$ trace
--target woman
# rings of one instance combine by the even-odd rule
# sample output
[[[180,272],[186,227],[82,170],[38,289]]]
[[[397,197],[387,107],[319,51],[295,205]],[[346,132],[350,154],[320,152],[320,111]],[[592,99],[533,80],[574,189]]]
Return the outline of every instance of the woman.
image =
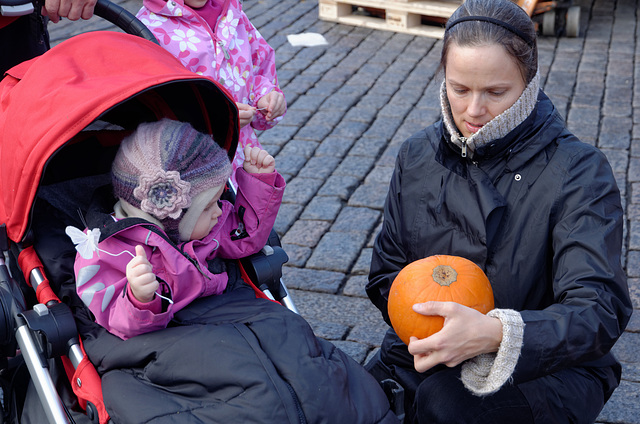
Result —
[[[445,75],[440,95],[443,119],[408,139],[400,150],[385,206],[384,225],[375,242],[367,293],[389,323],[386,298],[396,274],[410,262],[435,254],[457,255],[472,260],[484,270],[492,284],[496,308],[486,315],[452,302],[429,302],[413,306],[418,313],[445,317],[443,330],[425,339],[412,338],[406,347],[390,329],[379,352],[366,368],[380,381],[392,377],[404,387],[407,422],[432,423],[592,423],[620,380],[621,367],[609,352],[629,321],[631,307],[626,280],[620,263],[623,213],[615,179],[603,153],[573,136],[547,96],[539,88],[535,27],[526,13],[509,0],[468,0],[448,19],[440,62]]]

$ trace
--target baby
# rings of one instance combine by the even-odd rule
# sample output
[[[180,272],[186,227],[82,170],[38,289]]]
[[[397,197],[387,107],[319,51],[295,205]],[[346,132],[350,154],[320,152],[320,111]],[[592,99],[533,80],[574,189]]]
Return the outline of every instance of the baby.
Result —
[[[112,213],[87,215],[88,235],[99,227],[100,239],[91,255],[77,255],[75,266],[77,292],[95,316],[98,323],[123,339],[165,327],[176,312],[198,297],[221,294],[227,285],[228,273],[214,270],[210,265],[213,258],[238,259],[259,251],[266,244],[280,204],[285,183],[281,175],[275,171],[275,159],[263,149],[246,146],[243,167],[237,172],[238,190],[235,203],[220,199],[232,170],[228,155],[209,135],[196,131],[190,124],[165,119],[158,122],[141,124],[133,134],[123,140],[112,166],[112,186],[117,202]]]

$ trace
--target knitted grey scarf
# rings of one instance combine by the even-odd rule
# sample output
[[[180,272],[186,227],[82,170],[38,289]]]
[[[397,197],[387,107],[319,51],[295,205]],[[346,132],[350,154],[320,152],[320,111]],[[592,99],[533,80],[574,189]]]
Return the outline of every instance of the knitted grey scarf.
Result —
[[[444,80],[442,83],[440,93],[440,98],[443,120],[448,131],[451,136],[450,141],[454,144],[462,149],[463,155],[468,154],[471,158],[476,149],[493,141],[504,137],[526,119],[534,109],[537,101],[539,86],[539,71],[528,85],[515,103],[509,108],[486,124],[478,131],[467,138],[463,137],[456,126],[453,119],[450,106],[446,92],[446,85]]]

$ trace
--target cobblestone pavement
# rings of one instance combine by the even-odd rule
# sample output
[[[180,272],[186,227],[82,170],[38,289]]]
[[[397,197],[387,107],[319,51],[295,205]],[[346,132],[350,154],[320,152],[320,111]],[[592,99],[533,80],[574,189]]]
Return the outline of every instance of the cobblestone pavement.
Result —
[[[317,0],[244,0],[244,8],[254,24],[276,50],[279,79],[288,101],[288,113],[278,127],[258,135],[262,144],[276,157],[278,167],[289,183],[275,227],[291,260],[284,268],[283,277],[300,312],[310,322],[317,335],[330,340],[363,364],[380,343],[387,326],[364,293],[373,240],[381,223],[383,203],[398,147],[408,136],[439,119],[437,69],[441,40],[319,21]],[[597,422],[640,424],[640,214],[640,27],[638,23],[638,0],[580,0],[573,3],[581,6],[581,37],[539,38],[540,68],[545,91],[566,118],[570,129],[584,141],[598,146],[606,153],[616,174],[626,210],[624,260],[635,311],[628,328],[613,350],[623,363],[623,381],[603,411]],[[90,21],[49,24],[53,44],[86,30],[113,29],[108,22],[93,17]],[[324,47],[292,47],[285,35],[305,32],[322,33],[329,43]],[[115,1],[134,13],[139,8],[141,0]]]

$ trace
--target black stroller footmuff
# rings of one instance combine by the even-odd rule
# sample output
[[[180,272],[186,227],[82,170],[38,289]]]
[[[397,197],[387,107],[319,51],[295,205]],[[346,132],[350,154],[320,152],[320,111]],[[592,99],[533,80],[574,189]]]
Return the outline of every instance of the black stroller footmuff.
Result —
[[[174,327],[122,341],[113,337],[86,338],[85,348],[102,375],[103,391],[110,415],[115,422],[162,423],[166,422],[249,423],[364,423],[397,422],[385,406],[387,402],[375,381],[360,365],[330,343],[316,338],[303,318],[270,300],[256,299],[253,290],[237,279],[231,290],[220,296],[202,298],[177,314]]]

